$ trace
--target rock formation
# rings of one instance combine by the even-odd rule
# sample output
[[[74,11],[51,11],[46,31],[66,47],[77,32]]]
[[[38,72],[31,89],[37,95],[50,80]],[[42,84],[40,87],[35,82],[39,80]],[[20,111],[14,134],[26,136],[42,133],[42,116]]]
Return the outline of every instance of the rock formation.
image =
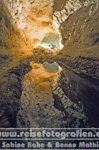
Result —
[[[0,64],[1,68],[0,75],[1,80],[0,83],[0,127],[65,127],[99,127],[99,119],[98,115],[99,111],[98,107],[99,93],[99,18],[99,4],[98,0],[49,0],[4,0],[0,0]]]

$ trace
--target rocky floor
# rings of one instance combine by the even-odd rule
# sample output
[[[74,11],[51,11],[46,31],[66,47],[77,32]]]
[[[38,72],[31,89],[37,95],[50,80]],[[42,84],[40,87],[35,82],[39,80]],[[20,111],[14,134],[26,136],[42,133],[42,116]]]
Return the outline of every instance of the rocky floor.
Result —
[[[2,78],[0,94],[1,92],[1,107],[0,118],[1,116],[0,123],[0,127],[58,127],[87,127],[98,126],[98,117],[97,115],[98,111],[98,107],[95,105],[98,104],[98,92],[99,83],[98,79],[94,79],[93,74],[90,73],[90,78],[87,77],[85,72],[83,72],[84,77],[80,74],[82,73],[81,69],[86,63],[86,59],[78,58],[73,59],[69,63],[68,57],[65,59],[56,59],[57,56],[49,57],[53,55],[44,53],[37,58],[37,61],[34,56],[39,54],[41,54],[40,48],[33,56],[26,59],[22,60],[15,66],[7,70]],[[53,62],[57,60],[63,69],[60,73],[56,72],[52,73],[44,69],[41,63],[45,62],[48,57],[49,62]],[[93,66],[97,68],[99,62],[94,60]],[[92,119],[94,116],[95,120],[93,122]],[[90,112],[93,108],[94,112]],[[90,96],[91,92],[94,94]],[[80,63],[78,63],[78,59],[79,59]],[[93,68],[90,65],[89,68]],[[95,71],[98,73],[98,69]],[[83,91],[85,88],[85,94]],[[77,64],[80,64],[81,67]],[[77,70],[78,67],[79,73]],[[91,61],[89,58],[89,62]],[[76,64],[76,71],[75,69]],[[87,61],[88,64],[88,58]]]

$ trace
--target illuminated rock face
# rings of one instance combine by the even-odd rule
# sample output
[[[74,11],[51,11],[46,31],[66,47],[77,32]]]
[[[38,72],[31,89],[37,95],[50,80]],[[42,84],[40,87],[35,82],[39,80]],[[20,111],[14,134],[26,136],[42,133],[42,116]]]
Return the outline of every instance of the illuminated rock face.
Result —
[[[55,0],[54,6],[54,10],[53,23],[57,28],[58,32],[60,30],[62,38],[62,42],[64,46],[63,51],[68,55],[72,55],[72,56],[81,54],[82,53],[86,55],[87,53],[89,56],[90,52],[96,49],[91,47],[98,45],[99,41],[99,35],[96,33],[99,33],[99,27],[98,29],[99,23],[99,12],[98,14],[99,8],[99,0],[63,0],[60,2],[59,0]],[[88,48],[91,50],[88,52],[86,52],[88,51],[83,49]],[[93,23],[94,21],[95,23],[95,24]],[[79,51],[76,51],[77,50]]]
[[[64,49],[68,48],[71,49],[83,49],[82,52],[83,53],[85,52],[86,54],[89,53],[88,55],[89,55],[91,50],[95,56],[95,50],[94,46],[98,46],[99,44],[99,18],[99,8],[98,3],[95,3],[82,8],[83,9],[80,9],[70,16],[66,21],[62,23],[60,28],[61,30],[62,38],[63,36]],[[87,48],[89,48],[90,49],[88,53],[86,49]],[[82,54],[81,53],[81,50],[79,50],[78,53]],[[71,50],[71,55],[73,51],[74,50]],[[98,52],[97,49],[96,51]],[[77,52],[75,53],[77,54]],[[93,23],[94,22],[96,23]]]
[[[46,33],[53,32],[52,18],[53,14],[53,0],[20,0],[3,0],[3,2],[6,6],[11,14],[10,19],[12,23],[18,27],[21,32],[22,35],[32,40],[33,44],[34,47],[38,46],[40,42],[44,37]]]
[[[93,1],[87,0],[83,0],[85,1],[79,0],[62,0],[61,2],[56,0],[14,0],[2,0],[1,3],[4,3],[9,11],[10,13],[10,20],[13,24],[17,26],[20,31],[22,36],[26,38],[31,40],[33,44],[33,47],[37,47],[40,46],[41,41],[44,39],[43,47],[57,48],[62,49],[63,47],[62,43],[61,34],[59,30],[60,25],[72,14],[82,7],[87,6],[97,1],[98,0],[91,0]],[[45,42],[46,38],[46,34],[53,32],[51,33],[55,32],[59,35],[60,39],[59,41],[58,36],[54,38],[57,40],[52,40],[55,41],[53,45],[53,43],[51,39],[50,42],[51,43]],[[52,36],[50,39],[53,38]],[[48,38],[47,42],[49,40]]]
[[[59,28],[61,24],[62,23],[72,14],[73,14],[79,9],[83,7],[85,7],[98,1],[96,0],[90,0],[92,1],[88,0],[61,0],[61,3],[60,0],[55,0],[54,3],[54,11],[53,22],[57,28]]]

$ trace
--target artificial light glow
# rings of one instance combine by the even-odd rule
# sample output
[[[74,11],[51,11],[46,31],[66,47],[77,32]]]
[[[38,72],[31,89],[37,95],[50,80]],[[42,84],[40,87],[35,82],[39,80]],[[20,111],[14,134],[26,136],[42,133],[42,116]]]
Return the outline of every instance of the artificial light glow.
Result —
[[[51,49],[50,45],[46,44],[47,43],[42,43],[40,46],[47,49],[50,48]]]
[[[41,43],[41,47],[49,49],[59,50],[63,48],[62,41],[61,43],[62,39],[61,36],[58,34],[54,32],[55,33],[50,33],[46,35],[45,36]]]

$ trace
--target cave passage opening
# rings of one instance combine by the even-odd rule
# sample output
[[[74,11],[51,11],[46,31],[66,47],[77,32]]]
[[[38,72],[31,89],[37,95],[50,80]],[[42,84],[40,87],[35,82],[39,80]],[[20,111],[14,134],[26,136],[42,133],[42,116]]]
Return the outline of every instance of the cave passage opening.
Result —
[[[62,41],[61,43],[62,40],[59,34],[53,33],[52,33],[45,35],[45,36],[42,41],[41,44],[41,46],[47,49],[58,49],[59,50],[63,48]]]

